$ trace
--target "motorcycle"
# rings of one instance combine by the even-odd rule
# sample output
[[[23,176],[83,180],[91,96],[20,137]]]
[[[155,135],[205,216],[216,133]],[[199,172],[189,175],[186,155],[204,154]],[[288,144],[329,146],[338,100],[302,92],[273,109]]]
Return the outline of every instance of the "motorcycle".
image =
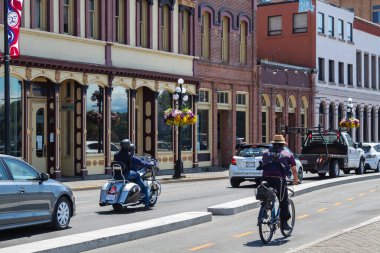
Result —
[[[105,183],[101,189],[99,205],[104,206],[112,205],[113,209],[116,211],[120,211],[129,206],[135,206],[143,204],[144,195],[138,185],[132,181],[126,179],[123,174],[125,164],[118,162],[111,163],[112,173],[112,179]],[[148,155],[139,158],[141,158],[148,162],[149,166],[140,168],[137,172],[143,181],[144,185],[148,187],[148,192],[150,193],[149,206],[152,207],[156,204],[158,197],[161,193],[161,184],[155,177],[159,169],[159,164],[158,160]]]

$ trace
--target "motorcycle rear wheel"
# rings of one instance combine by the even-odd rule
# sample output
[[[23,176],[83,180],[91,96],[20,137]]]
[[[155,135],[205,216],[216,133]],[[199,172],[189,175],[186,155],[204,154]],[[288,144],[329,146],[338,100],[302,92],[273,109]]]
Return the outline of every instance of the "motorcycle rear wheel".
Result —
[[[151,190],[150,192],[149,205],[150,207],[154,207],[158,199],[159,194],[158,190]]]

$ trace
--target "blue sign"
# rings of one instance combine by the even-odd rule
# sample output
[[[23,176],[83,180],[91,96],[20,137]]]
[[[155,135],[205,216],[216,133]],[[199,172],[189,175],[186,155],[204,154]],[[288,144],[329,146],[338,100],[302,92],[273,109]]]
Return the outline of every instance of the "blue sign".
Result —
[[[314,11],[314,7],[312,3],[312,0],[299,0],[299,7],[298,11],[299,13],[311,11],[312,12]]]

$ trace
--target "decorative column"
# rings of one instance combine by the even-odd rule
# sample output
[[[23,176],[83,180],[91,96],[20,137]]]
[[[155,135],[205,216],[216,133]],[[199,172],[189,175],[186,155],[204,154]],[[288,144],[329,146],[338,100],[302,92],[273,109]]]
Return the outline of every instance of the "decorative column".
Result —
[[[193,125],[192,124],[193,139],[193,143],[192,147],[193,151],[193,168],[198,168],[198,151],[197,147],[198,139],[198,129],[197,124]],[[194,115],[198,115],[198,101],[199,99],[198,95],[194,95],[193,98],[193,104],[192,106]],[[199,85],[197,85],[196,94],[199,94]]]
[[[28,164],[30,161],[30,136],[31,132],[30,125],[30,118],[29,120],[30,114],[30,108],[29,103],[30,93],[31,81],[27,80],[24,82],[23,97],[23,122],[24,126],[23,135],[23,141],[22,145],[23,149],[23,158]]]
[[[111,121],[111,100],[112,92],[113,88],[111,87],[112,83],[113,77],[111,74],[109,77],[109,87],[105,87],[105,97],[104,95],[105,100],[104,107],[105,129],[104,143],[105,143],[104,147],[105,155],[105,174],[111,174],[112,172],[111,168],[110,167],[112,159],[113,159],[111,153],[111,133],[112,131],[111,126],[112,128]]]
[[[60,132],[61,132],[59,127],[61,126],[60,121],[60,101],[59,103],[60,87],[61,87],[59,83],[55,83],[54,86],[54,103],[54,132],[49,134],[50,135],[48,138],[50,143],[54,143],[54,178],[61,178],[60,159]]]
[[[136,128],[135,130],[136,124],[136,114],[135,116],[136,110],[136,90],[134,89],[130,89],[130,96],[129,109],[130,107],[129,114],[129,123],[130,121],[129,128],[129,138],[132,143],[136,143],[136,138],[137,140],[136,133]],[[137,150],[136,151],[137,153]]]
[[[332,129],[338,129],[339,127],[339,119],[338,114],[339,106],[340,105],[334,107],[334,124],[333,122],[334,128]]]
[[[82,106],[81,107],[81,125],[83,130],[81,133],[81,138],[82,150],[81,148],[82,165],[80,171],[80,175],[83,179],[84,178],[88,175],[87,164],[86,145],[87,126],[86,125],[86,114],[87,96],[87,92],[88,86],[86,85],[82,85],[81,87],[82,93],[81,102]]]
[[[327,106],[328,105],[325,105],[324,110],[324,120],[323,124],[324,123],[323,125],[324,129],[328,129],[329,127],[329,110]]]
[[[211,107],[212,113],[212,122],[211,120],[212,126],[212,140],[211,138],[212,144],[212,164],[213,166],[220,165],[219,162],[218,156],[217,141],[218,136],[217,135],[217,126],[218,118],[217,95],[217,85],[213,82],[212,81],[212,86],[214,93],[212,96],[212,109]]]
[[[371,142],[371,137],[372,139],[371,133],[372,123],[371,110],[369,109],[367,109],[366,112],[367,115],[363,115],[366,117],[367,117],[367,126],[366,133],[365,133],[367,137],[367,141],[370,142]]]
[[[363,135],[364,133],[363,129],[364,113],[364,109],[362,106],[360,109],[359,115],[358,113],[359,119],[360,123],[361,121],[361,126],[359,128],[359,139],[362,143],[364,139],[363,137],[365,136]]]

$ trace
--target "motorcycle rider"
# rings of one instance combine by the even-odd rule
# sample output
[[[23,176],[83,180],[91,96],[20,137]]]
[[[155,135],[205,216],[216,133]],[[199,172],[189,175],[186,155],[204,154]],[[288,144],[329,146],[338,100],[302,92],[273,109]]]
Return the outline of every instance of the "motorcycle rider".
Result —
[[[263,171],[263,180],[267,181],[270,187],[276,188],[277,193],[277,197],[280,203],[280,213],[281,225],[284,230],[290,230],[291,228],[287,221],[291,218],[288,205],[288,192],[286,186],[286,179],[287,171],[290,169],[293,175],[294,181],[294,185],[298,185],[298,177],[295,160],[293,156],[283,148],[286,144],[285,139],[282,135],[275,135],[272,144],[273,146],[269,148],[270,149],[263,154],[263,163],[262,167]]]
[[[124,172],[123,173],[125,177],[129,180],[132,180],[138,184],[142,192],[145,196],[144,198],[144,202],[145,208],[149,208],[149,195],[148,188],[144,185],[143,181],[140,176],[137,172],[133,170],[133,165],[134,155],[131,151],[131,143],[129,139],[124,139],[120,142],[121,150],[117,152],[114,156],[114,161],[116,161],[124,163],[126,167]]]

